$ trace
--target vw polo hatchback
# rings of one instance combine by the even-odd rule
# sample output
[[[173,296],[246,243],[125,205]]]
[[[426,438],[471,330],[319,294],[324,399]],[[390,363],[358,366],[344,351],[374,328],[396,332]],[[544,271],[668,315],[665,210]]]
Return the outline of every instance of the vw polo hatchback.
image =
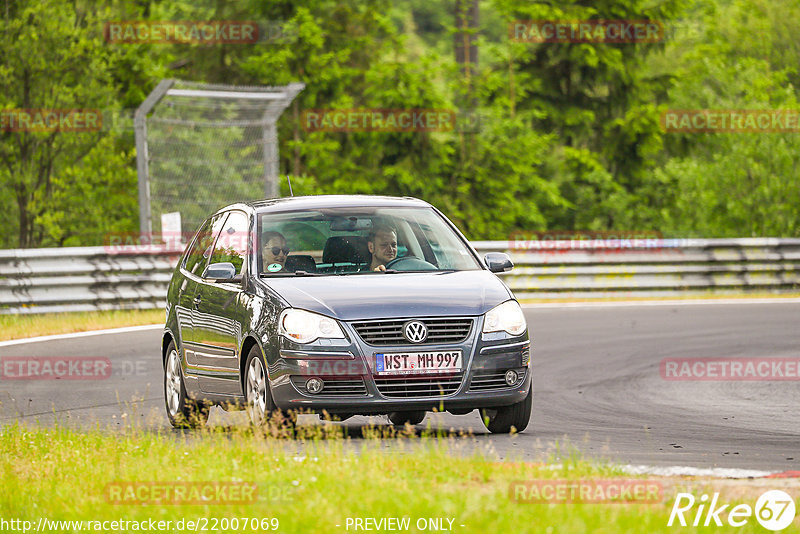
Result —
[[[433,206],[418,199],[369,196],[318,196],[287,198],[235,204],[217,211],[202,224],[177,265],[169,285],[162,351],[167,416],[174,426],[204,425],[211,405],[247,410],[253,425],[263,424],[271,415],[326,411],[344,419],[353,415],[385,414],[393,424],[419,424],[431,409],[465,415],[478,408],[490,432],[524,431],[530,419],[532,400],[530,344],[525,318],[510,289],[494,274],[514,267],[508,255],[492,252],[481,258],[455,226]]]

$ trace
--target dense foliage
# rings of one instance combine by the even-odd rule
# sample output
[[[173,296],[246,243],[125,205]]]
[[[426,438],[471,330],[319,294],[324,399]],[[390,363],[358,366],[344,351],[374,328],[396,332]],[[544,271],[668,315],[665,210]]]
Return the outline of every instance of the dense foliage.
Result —
[[[163,77],[218,83],[273,85],[301,81],[307,86],[279,123],[281,172],[292,175],[295,193],[370,193],[419,196],[442,208],[472,239],[505,239],[513,231],[555,229],[656,231],[675,236],[800,236],[800,175],[797,162],[800,136],[789,133],[665,133],[659,120],[666,109],[798,109],[800,38],[792,26],[800,17],[797,0],[481,0],[477,43],[479,63],[466,70],[456,62],[453,43],[463,29],[456,26],[457,2],[354,0],[133,1],[3,0],[0,39],[0,109],[51,108],[99,108],[108,112],[134,109]],[[1,248],[101,244],[104,234],[139,229],[133,129],[108,127],[97,133],[0,131],[0,196]],[[284,37],[252,45],[108,44],[103,37],[103,21],[138,20],[249,20],[282,22]],[[308,132],[299,124],[303,110],[343,108],[452,109],[471,116],[473,126],[450,132]],[[663,42],[627,44],[513,42],[507,28],[513,20],[576,20],[580,19],[658,20],[664,23],[669,38]]]

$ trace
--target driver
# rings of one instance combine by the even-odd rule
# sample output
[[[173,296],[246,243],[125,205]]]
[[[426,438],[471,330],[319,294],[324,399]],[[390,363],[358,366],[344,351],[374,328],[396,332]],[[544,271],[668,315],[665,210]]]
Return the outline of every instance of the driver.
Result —
[[[385,264],[396,258],[398,249],[397,236],[396,230],[390,226],[383,224],[373,227],[367,239],[367,243],[368,249],[372,257],[370,269],[374,271],[386,271]]]
[[[266,271],[275,272],[282,270],[285,265],[287,256],[290,252],[285,238],[281,233],[273,231],[262,233],[262,244],[263,242],[262,253],[263,267]]]

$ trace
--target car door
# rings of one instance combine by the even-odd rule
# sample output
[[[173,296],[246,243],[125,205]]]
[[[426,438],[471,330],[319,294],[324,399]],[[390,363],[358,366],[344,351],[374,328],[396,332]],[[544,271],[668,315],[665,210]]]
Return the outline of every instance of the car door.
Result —
[[[181,269],[183,280],[179,291],[177,311],[180,328],[181,343],[187,367],[186,371],[190,376],[197,373],[198,359],[195,326],[197,307],[200,302],[200,283],[212,253],[214,243],[228,214],[224,213],[216,215],[205,222],[198,231],[187,254]]]
[[[193,332],[192,317],[195,306],[195,300],[199,294],[199,283],[200,277],[208,262],[214,240],[212,230],[214,223],[219,221],[220,217],[218,215],[205,221],[195,235],[189,249],[181,266],[182,279],[177,298],[176,310],[181,348],[184,352],[183,356],[190,365],[194,359],[192,346],[193,340]]]
[[[203,392],[225,395],[240,395],[238,350],[242,336],[242,281],[232,282],[216,281],[205,276],[199,283],[199,301],[193,315],[194,334],[195,344],[197,348],[199,385]],[[208,265],[225,262],[233,264],[237,275],[244,274],[247,252],[247,239],[249,224],[249,216],[242,211],[231,211],[217,238]]]

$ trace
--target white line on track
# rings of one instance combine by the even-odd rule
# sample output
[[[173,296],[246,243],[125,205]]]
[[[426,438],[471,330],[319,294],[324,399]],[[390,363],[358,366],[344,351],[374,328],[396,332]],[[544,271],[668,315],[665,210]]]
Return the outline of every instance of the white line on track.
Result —
[[[112,334],[116,334],[141,331],[150,330],[158,328],[163,328],[164,324],[152,324],[148,325],[88,331],[60,334],[34,337],[24,338],[5,341],[0,341],[0,347],[10,346],[29,343],[77,338],[97,335]]]
[[[745,469],[727,468],[701,468],[682,466],[673,466],[661,467],[642,465],[623,465],[622,470],[631,475],[679,476],[694,476],[737,479],[748,478],[759,478],[769,476],[776,472]]]
[[[593,302],[553,302],[531,303],[521,303],[522,307],[528,309],[555,308],[588,308],[621,307],[662,306],[705,305],[760,304],[796,304],[800,303],[800,298],[766,298],[762,299],[731,299],[683,300],[639,301],[615,301]]]

